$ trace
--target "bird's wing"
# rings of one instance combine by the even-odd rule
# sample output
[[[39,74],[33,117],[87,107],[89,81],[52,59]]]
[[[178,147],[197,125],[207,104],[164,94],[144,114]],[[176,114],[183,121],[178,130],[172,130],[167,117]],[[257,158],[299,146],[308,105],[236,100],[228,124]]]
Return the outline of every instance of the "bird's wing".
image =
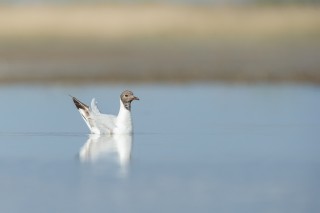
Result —
[[[112,133],[113,129],[115,128],[115,124],[116,116],[107,114],[102,114],[98,108],[95,99],[92,99],[91,104],[90,112],[90,116],[89,118],[94,125],[94,129],[95,129],[99,130],[99,134],[108,134]]]
[[[90,118],[90,110],[88,106],[77,99],[78,98],[72,97],[74,103],[81,115],[84,120],[91,131],[92,126],[93,126],[91,122],[90,121],[89,116]]]
[[[91,108],[74,97],[72,97],[75,104],[82,117],[86,123],[92,133],[99,134],[110,134],[115,127],[115,121],[116,117],[112,115],[102,114],[97,107],[95,99],[92,100],[91,104]]]
[[[99,114],[101,114],[99,109],[98,108],[97,103],[94,97],[91,102],[91,109],[92,113]]]

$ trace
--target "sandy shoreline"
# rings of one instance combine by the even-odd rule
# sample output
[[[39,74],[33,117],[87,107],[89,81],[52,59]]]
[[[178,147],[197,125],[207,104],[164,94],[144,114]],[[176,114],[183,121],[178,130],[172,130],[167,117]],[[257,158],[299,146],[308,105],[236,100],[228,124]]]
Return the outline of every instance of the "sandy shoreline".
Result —
[[[320,84],[320,7],[280,7],[248,8],[182,7],[163,5],[127,6],[105,5],[100,7],[0,7],[0,83],[39,82],[62,82],[66,83],[85,82],[152,82],[156,81],[169,82],[212,81],[243,82],[296,82]]]
[[[34,48],[17,49],[9,51],[0,51],[0,82],[4,83],[13,82],[63,82],[67,83],[80,82],[152,82],[156,81],[169,82],[212,81],[251,82],[291,82],[320,83],[320,45],[313,42],[300,44],[295,43],[289,44],[266,43],[252,44],[226,44],[218,43],[179,44],[161,43],[149,45],[145,44],[130,44],[123,45],[117,44],[107,45],[103,47],[87,49],[71,48],[67,49],[64,47],[47,50]]]
[[[106,4],[108,5],[84,6],[44,6],[0,7],[0,40],[18,40],[22,38],[27,40],[40,39],[80,39],[103,40],[146,38],[194,38],[201,39],[228,38],[248,40],[254,39],[291,37],[304,38],[320,37],[320,7],[314,6],[261,7],[228,7],[167,5],[163,4],[126,5]]]

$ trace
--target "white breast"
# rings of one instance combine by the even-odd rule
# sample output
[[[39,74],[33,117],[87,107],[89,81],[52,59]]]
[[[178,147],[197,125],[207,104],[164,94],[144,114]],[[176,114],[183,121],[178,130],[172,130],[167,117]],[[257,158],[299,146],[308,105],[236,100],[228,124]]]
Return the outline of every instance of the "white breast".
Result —
[[[131,113],[130,111],[126,109],[120,99],[120,106],[119,113],[116,119],[116,126],[113,131],[113,133],[120,134],[131,134],[133,130],[132,120]]]

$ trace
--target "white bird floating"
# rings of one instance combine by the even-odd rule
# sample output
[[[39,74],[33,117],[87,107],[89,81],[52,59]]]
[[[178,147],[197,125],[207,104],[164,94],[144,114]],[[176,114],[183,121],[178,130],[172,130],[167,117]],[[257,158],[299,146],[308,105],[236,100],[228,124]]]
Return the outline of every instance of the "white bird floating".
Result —
[[[91,107],[88,106],[80,101],[74,97],[72,97],[73,101],[84,120],[88,126],[92,134],[131,134],[133,131],[132,119],[131,114],[131,102],[134,100],[139,100],[139,98],[135,96],[131,91],[126,90],[120,94],[120,107],[119,112],[117,116],[113,115],[106,114],[102,114],[99,110],[96,103],[95,99],[92,99],[91,103]]]

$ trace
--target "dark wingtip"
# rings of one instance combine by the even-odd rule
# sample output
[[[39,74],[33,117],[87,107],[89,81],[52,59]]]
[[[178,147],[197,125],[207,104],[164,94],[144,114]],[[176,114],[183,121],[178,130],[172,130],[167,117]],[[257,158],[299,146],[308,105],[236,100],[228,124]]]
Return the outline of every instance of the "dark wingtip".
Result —
[[[79,109],[84,109],[85,110],[89,108],[88,106],[80,101],[74,97],[70,95],[71,96],[74,103],[78,110]]]

